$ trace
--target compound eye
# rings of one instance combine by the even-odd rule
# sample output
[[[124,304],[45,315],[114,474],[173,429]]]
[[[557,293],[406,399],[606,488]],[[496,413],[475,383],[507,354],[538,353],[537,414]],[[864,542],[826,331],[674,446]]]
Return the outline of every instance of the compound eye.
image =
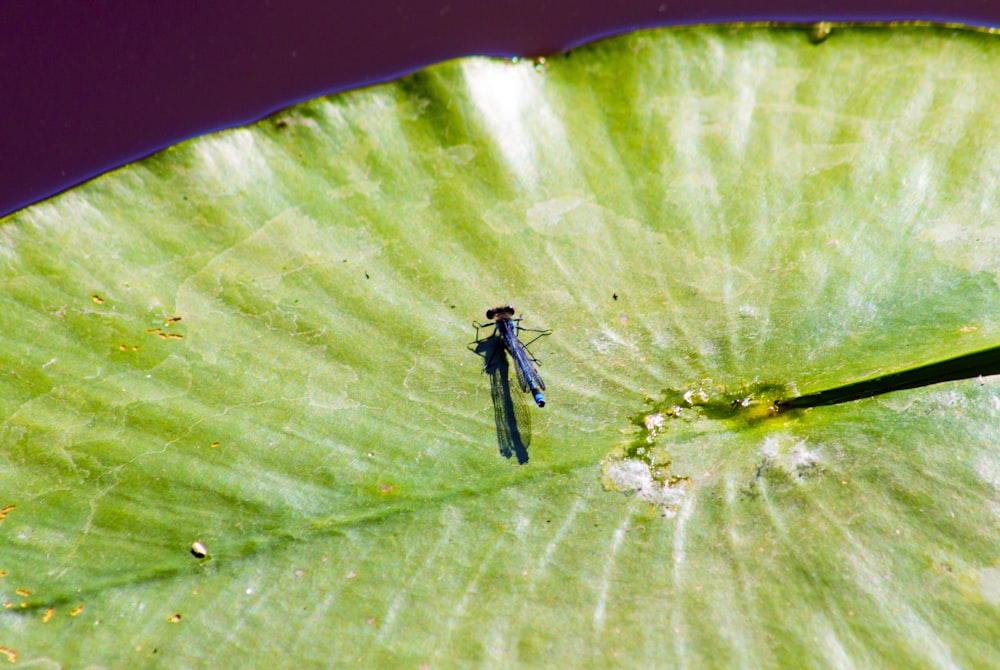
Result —
[[[511,306],[508,305],[506,308],[509,312],[512,317],[515,313],[515,309]]]
[[[494,316],[495,312],[493,309],[488,309],[486,312],[486,318],[491,320]]]

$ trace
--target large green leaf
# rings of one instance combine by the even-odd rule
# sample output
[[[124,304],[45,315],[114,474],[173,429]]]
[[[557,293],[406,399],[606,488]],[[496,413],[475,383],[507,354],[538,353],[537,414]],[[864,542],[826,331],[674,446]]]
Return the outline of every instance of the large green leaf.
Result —
[[[1000,86],[995,36],[928,29],[849,30],[814,46],[802,31],[705,28],[632,34],[540,63],[470,59],[435,67],[390,85],[318,100],[253,126],[190,142],[10,217],[2,223],[0,507],[11,506],[1,524],[2,645],[39,664],[188,667],[383,665],[769,665],[941,667],[1000,664],[999,386],[995,377],[949,383],[836,406],[750,419],[725,410],[732,401],[782,392],[808,392],[1000,343]],[[467,346],[486,307],[510,301],[530,326],[556,331],[533,346],[548,385],[548,407],[535,409],[528,464],[500,457],[489,378]],[[211,555],[199,561],[188,550],[197,539]]]

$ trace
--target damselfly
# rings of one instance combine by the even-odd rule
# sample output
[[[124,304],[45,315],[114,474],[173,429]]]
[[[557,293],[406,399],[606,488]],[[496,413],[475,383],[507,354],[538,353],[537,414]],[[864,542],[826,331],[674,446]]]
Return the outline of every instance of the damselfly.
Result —
[[[535,366],[535,360],[530,354],[518,336],[521,331],[536,333],[538,334],[526,344],[530,344],[541,337],[548,335],[553,331],[525,328],[520,325],[521,318],[514,318],[515,310],[509,304],[488,309],[485,316],[493,322],[485,324],[474,322],[477,332],[477,342],[484,341],[478,338],[478,329],[494,326],[494,336],[498,337],[511,357],[522,392],[530,392],[539,407],[544,407],[546,403],[544,393],[545,385]]]

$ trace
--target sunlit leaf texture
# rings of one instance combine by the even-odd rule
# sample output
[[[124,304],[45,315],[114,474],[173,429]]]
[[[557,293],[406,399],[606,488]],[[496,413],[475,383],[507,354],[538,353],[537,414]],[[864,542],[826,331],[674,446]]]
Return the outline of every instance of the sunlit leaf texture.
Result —
[[[638,667],[987,667],[1000,665],[1000,383],[993,377],[951,382],[839,405],[767,416],[751,406],[1000,344],[1000,50],[993,35],[930,28],[844,29],[815,45],[801,29],[702,28],[635,33],[536,62],[468,59],[440,65],[390,84],[317,100],[249,126],[188,142],[0,221],[0,603],[0,647],[28,667]],[[554,331],[531,346],[548,388],[546,408],[529,403],[531,438],[523,465],[501,453],[494,381],[469,345],[487,308],[511,303],[525,326]]]

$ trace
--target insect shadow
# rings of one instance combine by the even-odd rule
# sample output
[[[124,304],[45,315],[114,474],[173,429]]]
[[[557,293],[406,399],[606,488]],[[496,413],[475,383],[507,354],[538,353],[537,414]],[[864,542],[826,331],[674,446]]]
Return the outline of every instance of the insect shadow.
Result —
[[[469,349],[484,359],[484,371],[489,375],[499,451],[504,458],[516,457],[519,464],[525,464],[529,461],[528,450],[531,440],[530,414],[523,395],[515,384],[513,392],[510,381],[510,365],[500,337],[495,334],[469,344]]]

